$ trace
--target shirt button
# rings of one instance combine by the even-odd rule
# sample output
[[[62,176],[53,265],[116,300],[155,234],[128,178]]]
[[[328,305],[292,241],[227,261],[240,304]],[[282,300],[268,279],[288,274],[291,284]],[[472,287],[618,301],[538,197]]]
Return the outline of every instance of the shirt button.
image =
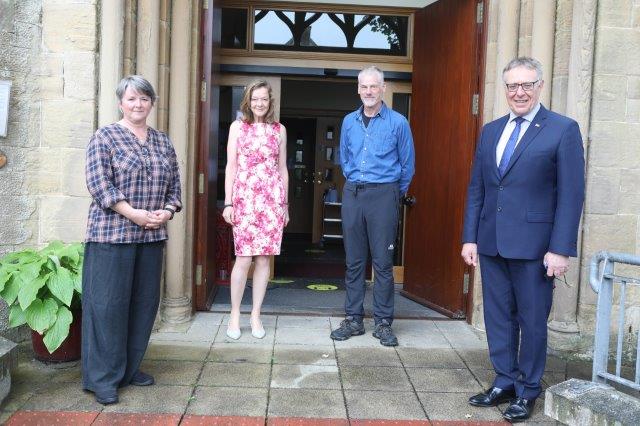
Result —
[[[503,211],[502,210],[502,207],[498,207],[497,210],[499,212]]]
[[[499,190],[501,191],[505,189],[504,188],[501,184],[501,186],[499,186]]]

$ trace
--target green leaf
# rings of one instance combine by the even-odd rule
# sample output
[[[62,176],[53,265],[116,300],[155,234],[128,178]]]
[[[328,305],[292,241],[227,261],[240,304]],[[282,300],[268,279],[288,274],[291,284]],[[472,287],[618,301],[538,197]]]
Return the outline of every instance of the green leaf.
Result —
[[[78,273],[72,274],[74,289],[77,293],[82,294],[82,272],[81,269]]]
[[[27,322],[30,328],[42,334],[46,330],[52,326],[56,320],[56,314],[58,310],[58,304],[53,298],[46,298],[43,303],[40,299],[35,299],[25,311]]]
[[[51,292],[56,297],[67,306],[69,307],[73,296],[74,286],[73,278],[68,269],[60,268],[54,273],[53,273],[47,283],[47,286]]]
[[[12,305],[10,309],[9,316],[9,327],[16,327],[26,323],[26,316],[25,312],[21,309],[19,305]]]
[[[18,295],[20,289],[20,285],[17,278],[14,276],[10,280],[6,282],[4,288],[0,293],[0,295],[5,301],[8,305],[12,305],[15,301]]]
[[[16,252],[13,252],[6,255],[0,259],[0,263],[7,264],[24,264],[34,262],[40,259],[40,255],[35,251],[31,249],[27,249]]]
[[[42,254],[46,254],[47,255],[51,253],[55,253],[60,251],[61,250],[65,247],[64,243],[58,240],[54,241],[53,241],[47,246],[43,249],[41,251]]]
[[[61,251],[59,255],[61,259],[67,259],[72,266],[77,266],[80,259],[80,249],[83,247],[79,244],[73,244],[64,247]]]
[[[51,254],[49,255],[48,256],[49,261],[50,260],[55,264],[56,268],[60,268],[61,266],[59,257],[55,255]]]
[[[27,277],[18,276],[23,280],[18,293],[18,301],[22,309],[25,310],[36,300],[38,292],[45,284],[51,273],[49,273],[43,276],[39,276],[29,281],[24,281]]]
[[[43,341],[47,349],[50,353],[54,352],[64,341],[68,337],[70,325],[72,323],[73,319],[71,312],[64,306],[60,306],[57,312],[57,319],[51,328],[44,335]]]
[[[0,293],[2,292],[6,283],[10,280],[14,273],[14,271],[12,271],[8,268],[0,268]]]

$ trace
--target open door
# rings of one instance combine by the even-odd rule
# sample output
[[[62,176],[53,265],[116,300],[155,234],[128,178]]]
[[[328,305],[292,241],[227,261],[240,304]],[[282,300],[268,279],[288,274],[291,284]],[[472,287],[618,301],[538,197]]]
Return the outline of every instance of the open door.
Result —
[[[209,310],[216,290],[215,281],[215,259],[216,221],[211,219],[216,217],[216,198],[217,175],[215,167],[212,174],[209,164],[217,158],[217,145],[213,142],[218,140],[217,114],[212,114],[210,110],[219,108],[219,86],[216,81],[218,59],[220,46],[221,22],[221,11],[218,0],[203,0],[201,12],[201,50],[199,71],[200,97],[198,116],[199,120],[195,184],[195,193],[196,197],[194,217],[195,221],[194,244],[193,287],[194,303],[196,310]]]
[[[411,123],[416,149],[416,171],[408,195],[415,197],[415,203],[407,209],[406,223],[403,294],[451,317],[464,319],[467,315],[467,299],[469,276],[460,257],[464,201],[480,122],[478,112],[482,56],[482,20],[483,2],[476,0],[444,1],[440,0],[416,12],[413,57]]]

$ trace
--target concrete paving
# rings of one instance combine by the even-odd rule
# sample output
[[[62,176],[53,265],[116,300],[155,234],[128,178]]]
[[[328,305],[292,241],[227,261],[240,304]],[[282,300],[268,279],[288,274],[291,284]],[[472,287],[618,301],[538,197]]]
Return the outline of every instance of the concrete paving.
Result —
[[[453,422],[471,422],[486,423],[503,422],[501,412],[507,405],[496,408],[475,408],[467,404],[468,397],[489,386],[493,378],[484,334],[461,321],[441,320],[397,320],[392,324],[401,345],[394,348],[383,347],[371,336],[372,320],[365,320],[366,334],[337,343],[329,338],[330,329],[337,327],[342,317],[264,316],[263,321],[267,334],[263,340],[251,337],[247,315],[242,318],[242,337],[236,341],[225,337],[227,315],[220,313],[198,313],[190,324],[158,330],[153,335],[142,366],[143,370],[155,376],[156,385],[148,387],[127,387],[120,390],[120,403],[105,407],[96,403],[92,394],[81,390],[79,364],[48,366],[32,359],[30,345],[21,345],[10,394],[0,408],[0,423],[9,420],[9,424],[44,424],[56,421],[84,424],[132,421],[134,415],[143,416],[134,421],[160,421],[164,424],[371,424],[446,424]],[[590,368],[549,356],[543,387],[565,381],[571,372],[582,376],[590,374]],[[544,414],[543,392],[529,424],[551,424],[556,422]]]

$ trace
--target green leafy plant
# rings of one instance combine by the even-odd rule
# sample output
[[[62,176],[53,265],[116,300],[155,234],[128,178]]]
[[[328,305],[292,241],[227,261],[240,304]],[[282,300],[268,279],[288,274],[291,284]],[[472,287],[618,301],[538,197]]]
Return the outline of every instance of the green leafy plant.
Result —
[[[54,352],[68,336],[70,325],[73,321],[72,310],[81,309],[81,277],[84,247],[81,243],[65,244],[59,241],[54,241],[41,250],[26,249],[10,253],[0,259],[0,296],[9,306],[9,327],[16,327],[26,323],[30,328],[43,336],[43,342],[50,353]]]

